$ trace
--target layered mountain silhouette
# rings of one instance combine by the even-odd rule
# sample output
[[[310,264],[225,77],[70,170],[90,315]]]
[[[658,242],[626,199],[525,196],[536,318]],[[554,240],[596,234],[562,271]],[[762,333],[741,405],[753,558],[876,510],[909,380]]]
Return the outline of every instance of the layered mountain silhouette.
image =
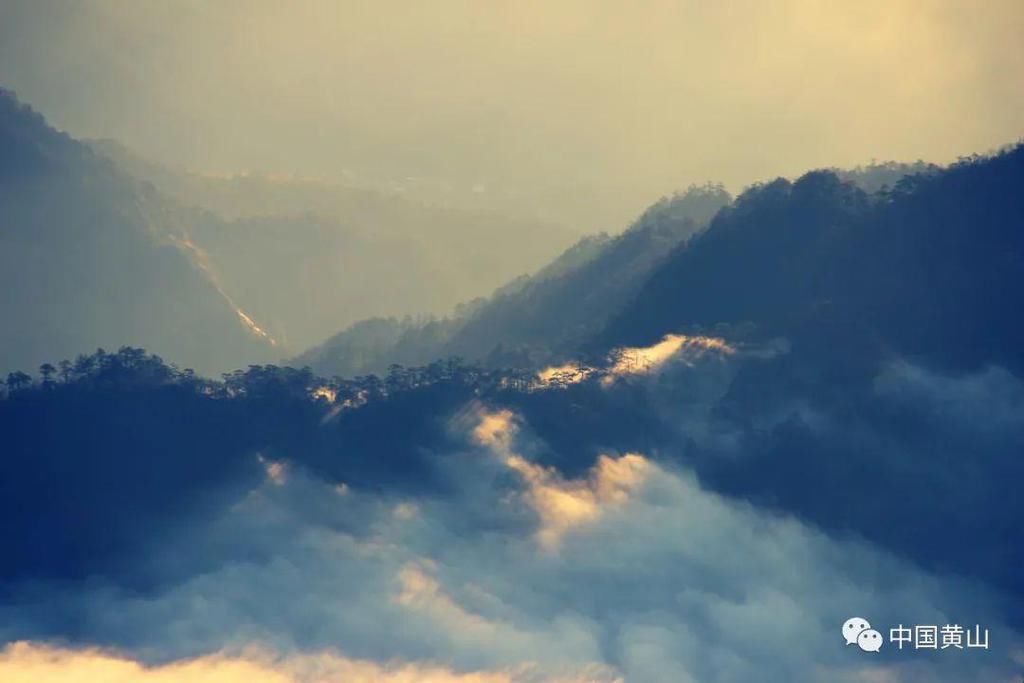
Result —
[[[897,351],[930,353],[927,340],[940,345],[961,344],[940,330],[962,312],[951,310],[963,293],[935,290],[940,302],[931,302],[930,281],[941,278],[943,287],[953,286],[937,262],[920,263],[933,257],[948,262],[958,257],[958,247],[942,240],[969,240],[976,230],[981,241],[1009,251],[989,254],[1004,280],[1013,273],[1016,235],[995,233],[1011,229],[1002,218],[1016,216],[1015,194],[986,175],[1013,176],[1017,149],[987,160],[967,160],[945,171],[928,164],[876,164],[858,169],[813,171],[794,181],[782,179],[753,186],[734,200],[720,186],[695,187],[654,204],[621,235],[586,237],[543,270],[498,289],[492,296],[468,303],[449,318],[377,318],[359,322],[294,360],[325,374],[350,375],[384,371],[389,364],[422,364],[438,357],[460,357],[498,367],[537,367],[569,358],[603,354],[612,347],[650,344],[666,334],[684,330],[759,337],[830,334],[842,321]],[[928,215],[910,207],[934,203],[956,204],[931,229]],[[907,279],[903,265],[928,269]],[[971,349],[946,350],[964,360]],[[984,225],[985,216],[1000,216],[998,225]],[[904,306],[917,317],[901,317]],[[920,319],[930,308],[935,319]],[[961,313],[978,315],[979,307]]]
[[[447,312],[470,293],[488,292],[523,273],[537,270],[582,233],[564,226],[489,212],[438,206],[367,188],[347,186],[339,182],[275,176],[261,173],[226,175],[201,174],[154,163],[111,141],[97,141],[92,147],[181,206],[201,209],[191,221],[189,236],[206,254],[231,294],[293,354],[320,342],[347,325],[372,316]]]
[[[994,362],[1019,367],[1024,346],[1024,321],[1012,312],[1024,306],[1024,192],[1024,146],[1015,146],[991,157],[967,159],[944,170],[933,169],[904,177],[873,195],[827,171],[810,172],[793,183],[781,179],[751,188],[714,218],[707,230],[676,250],[660,264],[627,307],[623,308],[599,337],[603,345],[647,343],[672,330],[704,328],[720,324],[750,324],[761,336],[786,335],[804,339],[811,348],[842,348],[851,333],[890,353],[918,358],[940,366],[968,369]]]
[[[7,370],[36,367],[44,361],[106,347],[138,344],[203,372],[216,372],[234,365],[238,359],[268,360],[279,357],[270,340],[223,291],[182,243],[190,217],[147,186],[139,183],[85,145],[56,130],[7,91],[0,92],[0,289],[5,293],[0,299],[0,361]]]
[[[471,291],[488,291],[521,273],[535,269],[572,241],[574,233],[566,228],[486,213],[431,206],[376,192],[326,182],[277,178],[259,174],[220,177],[188,172],[152,163],[111,141],[83,143],[57,131],[9,91],[0,92],[0,138],[3,142],[2,232],[6,324],[0,343],[6,370],[35,367],[46,359],[102,347],[143,346],[187,366],[215,375],[241,365],[276,360],[325,338],[338,328],[374,314],[447,310]]]
[[[0,131],[2,265],[3,362],[40,374],[6,374],[0,408],[6,477],[0,478],[0,529],[14,551],[0,556],[0,598],[34,581],[77,586],[92,581],[115,594],[168,595],[199,576],[274,562],[276,548],[264,531],[287,517],[299,526],[374,539],[378,529],[339,512],[338,497],[378,511],[419,540],[415,504],[441,503],[456,538],[490,539],[507,529],[528,530],[568,491],[575,520],[588,519],[600,490],[594,462],[620,467],[629,453],[668,471],[692,472],[700,489],[777,520],[807,526],[816,543],[825,537],[886,553],[872,568],[883,580],[896,564],[949,580],[1011,627],[1021,626],[1024,499],[1016,491],[1024,474],[1024,322],[1024,145],[944,167],[885,165],[850,171],[822,170],[752,186],[733,200],[720,186],[696,187],[655,204],[621,235],[584,238],[534,275],[510,280],[486,299],[472,300],[447,318],[371,318],[351,326],[294,361],[302,369],[250,362],[281,353],[262,318],[296,300],[293,265],[326,243],[341,251],[365,247],[336,238],[337,218],[220,214],[183,190],[175,198],[121,171],[110,159],[48,127],[41,118],[4,95]],[[258,541],[217,532],[229,513],[274,496],[284,495],[273,517],[243,520]],[[76,602],[34,622],[32,637],[73,638]],[[212,381],[127,345],[144,345],[184,367],[249,366]],[[743,565],[745,544],[764,527],[720,532]],[[538,502],[542,512],[495,516],[492,509],[523,500]],[[446,501],[486,493],[474,515]],[[348,291],[340,278],[312,289],[328,297]],[[293,292],[275,300],[262,283]],[[666,489],[652,489],[648,502],[657,508]],[[612,480],[609,506],[623,498]],[[861,552],[828,558],[829,567]],[[482,443],[499,457],[481,458]]]
[[[384,371],[390,363],[419,364],[440,357],[456,356],[497,366],[533,367],[575,353],[604,327],[610,317],[627,305],[658,264],[678,245],[705,227],[718,210],[727,205],[731,197],[721,186],[711,185],[691,188],[654,204],[622,234],[611,238],[605,234],[584,238],[534,275],[510,282],[489,297],[468,303],[449,318],[418,320],[375,319],[358,323],[296,359],[322,373],[346,375]]]

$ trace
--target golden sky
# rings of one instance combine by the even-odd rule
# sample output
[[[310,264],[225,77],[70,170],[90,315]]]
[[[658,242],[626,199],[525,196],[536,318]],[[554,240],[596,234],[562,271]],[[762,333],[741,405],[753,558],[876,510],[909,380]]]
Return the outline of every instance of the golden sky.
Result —
[[[349,172],[377,177],[446,179],[485,192],[555,193],[564,188],[599,188],[634,213],[659,195],[694,182],[719,179],[735,190],[750,182],[822,166],[852,165],[878,159],[947,161],[1016,140],[1024,133],[1024,6],[1019,0],[831,0],[623,1],[569,0],[458,2],[165,0],[66,2],[0,2],[0,81],[72,134],[119,138],[145,154],[197,168],[224,170],[258,169],[337,177]]]

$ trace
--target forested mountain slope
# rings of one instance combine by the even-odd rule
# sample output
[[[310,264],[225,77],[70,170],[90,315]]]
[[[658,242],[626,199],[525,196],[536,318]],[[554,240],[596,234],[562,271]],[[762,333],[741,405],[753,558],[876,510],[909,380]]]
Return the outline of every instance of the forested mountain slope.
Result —
[[[155,191],[140,184],[86,146],[49,127],[43,118],[22,104],[9,92],[0,90],[0,292],[0,317],[0,361],[5,369],[34,368],[47,359],[70,356],[102,346],[144,345],[184,365],[215,373],[241,362],[275,359],[279,353],[257,327],[210,278],[180,241],[182,214]]]
[[[460,302],[487,293],[522,274],[537,270],[572,243],[583,230],[491,212],[445,207],[408,199],[400,194],[348,186],[333,181],[275,176],[267,173],[219,175],[185,171],[143,159],[115,142],[91,142],[94,148],[183,207],[198,211],[190,231],[191,240],[207,254],[210,264],[242,307],[252,312],[291,354],[304,350],[354,322],[370,317],[444,313]]]
[[[495,292],[488,300],[476,300],[448,319],[419,321],[375,320],[355,325],[299,357],[296,362],[307,363],[322,373],[348,375],[382,370],[392,363],[420,364],[438,357],[458,356],[473,360],[485,360],[492,366],[535,366],[576,350],[582,342],[600,331],[604,324],[641,287],[650,271],[676,246],[698,232],[729,199],[728,193],[718,185],[696,187],[652,205],[626,232],[614,237],[600,235],[582,240],[537,274],[512,282]]]
[[[827,335],[853,329],[892,353],[904,354],[953,367],[976,367],[990,362],[1020,365],[1024,343],[1024,321],[1013,312],[1024,307],[1024,147],[1016,146],[994,156],[966,160],[945,170],[933,170],[906,177],[889,190],[871,195],[825,171],[812,172],[791,183],[782,179],[751,188],[715,217],[707,231],[680,247],[656,269],[628,306],[624,306],[599,339],[602,346],[648,342],[670,331],[726,324],[751,323],[760,335],[817,335],[815,343],[823,349],[842,342]]]

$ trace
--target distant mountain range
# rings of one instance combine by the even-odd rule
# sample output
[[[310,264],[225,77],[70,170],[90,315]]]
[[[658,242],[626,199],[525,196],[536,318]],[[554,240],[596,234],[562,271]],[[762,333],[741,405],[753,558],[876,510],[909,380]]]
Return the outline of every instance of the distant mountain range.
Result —
[[[696,186],[653,205],[625,232],[613,238],[603,234],[585,238],[533,276],[513,281],[486,299],[477,299],[447,318],[373,318],[351,326],[293,360],[323,374],[347,376],[384,372],[390,364],[418,365],[440,357],[460,357],[492,367],[539,367],[568,359],[600,355],[617,346],[651,344],[665,334],[686,330],[765,338],[792,335],[813,317],[840,315],[881,322],[872,312],[896,304],[881,285],[887,280],[895,293],[909,286],[896,282],[904,258],[914,263],[935,249],[920,216],[893,216],[919,192],[940,192],[943,202],[960,202],[961,213],[1014,200],[1004,195],[992,196],[984,187],[999,187],[980,178],[978,188],[957,188],[970,196],[934,189],[970,173],[980,177],[985,168],[1012,163],[1016,150],[984,163],[957,166],[947,171],[922,162],[874,164],[854,169],[813,171],[794,181],[782,179],[753,186],[734,200],[720,185]],[[930,293],[924,282],[913,282],[915,302],[902,303],[920,314]],[[1010,228],[962,223],[946,229],[966,240],[975,229],[994,231]],[[922,335],[943,344],[946,337],[931,329]],[[906,220],[913,224],[902,228],[891,224]],[[873,331],[885,337],[896,330]],[[843,297],[852,308],[844,312]]]
[[[567,228],[512,219],[496,214],[431,206],[376,192],[305,180],[282,180],[263,175],[216,177],[173,169],[142,159],[110,140],[85,144],[57,131],[9,92],[0,90],[0,139],[3,149],[0,213],[3,274],[5,326],[0,341],[3,369],[33,368],[50,358],[124,344],[143,346],[205,373],[217,374],[241,365],[278,359],[318,342],[339,328],[371,315],[446,311],[475,292],[486,292],[523,273],[533,271],[576,238]]]
[[[496,291],[489,299],[474,300],[446,319],[373,319],[358,323],[294,360],[325,374],[351,375],[385,370],[390,363],[421,364],[439,357],[460,356],[474,361],[487,360],[490,365],[531,367],[556,360],[565,353],[574,353],[585,340],[599,332],[612,314],[627,304],[656,265],[678,244],[704,227],[715,213],[730,202],[729,194],[720,186],[696,187],[655,204],[622,234],[612,238],[604,233],[583,239],[534,275],[513,281]]]
[[[729,324],[748,324],[762,336],[784,336],[804,341],[813,353],[833,353],[851,334],[870,341],[882,352],[915,358],[943,367],[976,368],[992,362],[1020,368],[1024,346],[1024,320],[1013,312],[1024,308],[1024,228],[1024,146],[1017,145],[992,156],[967,159],[946,169],[924,169],[872,194],[828,171],[814,171],[792,182],[781,179],[753,187],[716,215],[706,230],[678,248],[655,269],[629,305],[619,310],[597,341],[602,346],[650,342],[666,332]]]
[[[0,364],[5,370],[33,369],[43,362],[97,349],[137,344],[207,373],[230,367],[239,359],[271,360],[281,354],[259,329],[181,245],[180,238],[187,233],[191,217],[149,187],[136,180],[85,145],[49,127],[42,117],[17,101],[11,93],[0,90],[0,289],[5,293],[0,298]]]
[[[947,225],[965,204],[1003,197],[955,197],[966,188],[934,190],[968,174],[967,167],[945,171],[923,164],[879,164],[852,170],[812,172],[793,183],[781,180],[753,187],[734,200],[720,185],[697,186],[654,204],[622,234],[585,236],[552,261],[550,257],[575,239],[572,230],[492,214],[432,206],[373,191],[323,182],[252,174],[223,177],[170,168],[142,158],[113,141],[78,142],[49,125],[7,91],[0,93],[2,258],[6,324],[0,340],[4,369],[32,368],[49,359],[121,344],[142,346],[207,374],[283,358],[309,347],[290,361],[329,375],[381,374],[392,364],[414,365],[456,356],[498,367],[533,367],[605,351],[614,345],[648,343],[671,331],[727,326],[762,335],[787,334],[826,309],[882,323],[910,319],[883,309],[898,305],[882,285],[907,260],[918,262],[924,253],[950,260],[946,242],[934,244],[912,197],[938,191],[928,203],[957,201],[939,218]],[[927,339],[953,339],[935,332],[951,313],[925,301],[932,285],[952,288],[955,277],[939,277],[932,262],[920,265],[917,281],[893,285],[918,318],[900,323],[899,343],[926,351]],[[948,244],[968,244],[970,254],[984,248],[967,233],[998,227],[945,225]],[[944,293],[941,306],[959,306],[965,318],[982,314],[986,306],[968,305],[956,289]],[[994,280],[1017,263],[1013,254],[977,254],[992,263]],[[1012,152],[969,169],[971,173],[1014,159]],[[987,324],[1008,325],[996,314]],[[1005,235],[992,235],[1002,250]]]

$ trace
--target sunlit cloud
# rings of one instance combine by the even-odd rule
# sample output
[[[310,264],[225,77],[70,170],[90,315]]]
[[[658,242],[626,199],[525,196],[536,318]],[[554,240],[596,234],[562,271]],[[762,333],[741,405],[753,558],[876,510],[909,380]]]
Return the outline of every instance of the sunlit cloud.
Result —
[[[490,448],[496,457],[509,469],[517,473],[526,487],[522,497],[539,517],[539,526],[536,535],[539,544],[547,550],[556,550],[564,534],[598,519],[607,507],[618,505],[627,500],[631,492],[643,484],[650,470],[648,461],[639,454],[627,454],[617,458],[601,454],[585,479],[567,479],[561,476],[556,469],[531,462],[513,450],[513,440],[517,429],[512,411],[502,410],[493,412],[482,411],[473,433],[474,439],[481,445]]]
[[[318,386],[310,394],[312,398],[324,401],[331,404],[335,403],[337,396],[337,392],[328,386]]]
[[[590,377],[595,370],[577,363],[568,363],[555,366],[550,366],[542,370],[537,373],[537,378],[541,385],[546,386],[551,386],[557,384],[573,384],[578,383]]]
[[[0,605],[0,637],[29,641],[0,652],[0,681],[134,683],[199,681],[403,683],[407,681],[529,683],[665,680],[722,683],[757,680],[924,683],[1006,679],[1023,641],[997,614],[995,597],[983,587],[927,572],[860,540],[834,538],[804,522],[711,492],[693,474],[647,455],[600,456],[580,475],[567,476],[544,467],[533,455],[548,447],[535,436],[526,417],[512,410],[472,404],[451,425],[473,443],[448,454],[449,495],[403,496],[342,486],[295,466],[280,484],[267,485],[219,518],[192,525],[185,540],[165,539],[163,553],[204,567],[142,595],[101,585],[71,590],[53,584],[35,602],[30,594],[16,604]],[[877,666],[845,648],[838,627],[853,612],[881,625],[978,619],[1000,643],[981,658],[887,660]],[[75,622],[75,647],[52,648],[52,623]],[[92,644],[116,647],[114,652],[78,648]]]
[[[476,638],[494,638],[499,626],[478,615],[467,611],[446,593],[441,585],[433,575],[434,563],[427,561],[420,561],[404,565],[398,574],[400,590],[394,598],[395,602],[407,608],[427,612],[436,620],[445,624],[446,628],[459,632],[470,633]]]
[[[527,666],[511,671],[488,671],[459,673],[439,666],[398,662],[383,664],[370,661],[351,659],[332,653],[294,655],[282,658],[256,648],[237,655],[217,654],[155,666],[148,666],[128,657],[95,649],[69,649],[18,641],[0,651],[0,679],[7,683],[333,683],[515,683],[539,680]],[[602,679],[577,677],[544,679],[549,683],[580,683],[597,680],[610,681],[606,675]]]
[[[702,336],[690,336],[670,333],[657,343],[647,347],[628,347],[617,350],[613,359],[613,364],[609,370],[610,375],[617,377],[654,372],[670,360],[677,359],[686,364],[691,365],[709,355],[727,356],[735,353],[735,348],[721,338]]]
[[[258,453],[257,458],[261,465],[263,466],[267,482],[277,486],[283,485],[287,480],[288,468],[286,463],[282,461],[271,460]]]
[[[600,455],[587,480],[564,480],[554,468],[543,467],[532,463],[519,456],[510,456],[505,460],[508,467],[520,474],[527,487],[525,498],[540,518],[540,527],[537,532],[537,540],[544,549],[555,550],[564,535],[599,518],[608,507],[619,505],[627,500],[631,492],[642,484],[650,471],[647,459],[636,454],[627,454],[619,458]]]
[[[511,448],[511,439],[515,430],[514,415],[510,410],[505,409],[494,411],[480,411],[478,422],[472,430],[472,435],[475,441],[481,445],[494,449],[499,452],[505,454],[509,453]]]
[[[736,348],[722,338],[696,335],[668,334],[655,344],[645,347],[626,347],[614,349],[609,355],[604,367],[590,367],[578,362],[572,362],[547,367],[537,373],[537,382],[542,388],[561,387],[582,382],[594,376],[600,376],[602,385],[609,386],[618,378],[656,373],[670,361],[677,361],[689,366],[709,358],[723,358],[736,353]]]
[[[395,519],[406,521],[413,519],[419,514],[419,509],[416,504],[408,502],[403,502],[396,505],[393,509],[393,515]]]

